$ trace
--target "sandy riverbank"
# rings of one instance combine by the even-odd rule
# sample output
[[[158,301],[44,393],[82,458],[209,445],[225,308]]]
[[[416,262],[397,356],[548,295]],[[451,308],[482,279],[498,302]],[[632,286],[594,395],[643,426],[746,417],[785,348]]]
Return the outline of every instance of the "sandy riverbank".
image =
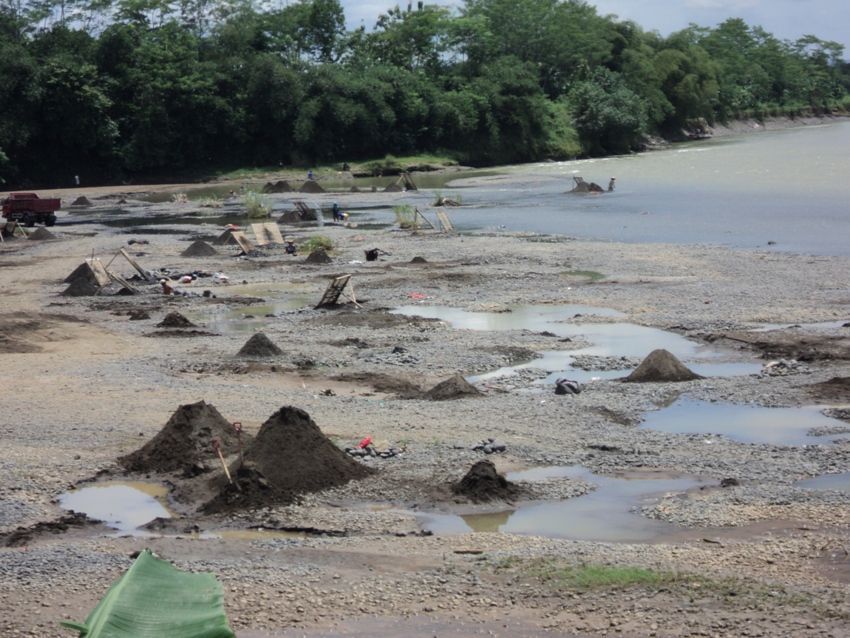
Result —
[[[274,248],[246,260],[232,247],[218,247],[218,257],[181,258],[190,238],[211,233],[209,226],[181,225],[179,234],[123,235],[96,222],[97,212],[117,206],[109,199],[96,202],[91,223],[55,227],[57,242],[11,241],[0,246],[0,284],[5,292],[0,376],[5,392],[0,480],[0,533],[60,517],[55,499],[62,491],[105,470],[116,472],[115,460],[153,437],[179,405],[204,400],[252,433],[281,405],[300,406],[338,445],[350,445],[366,435],[406,447],[405,456],[372,462],[376,475],[303,498],[301,503],[217,517],[197,513],[189,503],[172,504],[180,517],[163,537],[113,539],[97,526],[32,536],[25,546],[0,549],[0,598],[9,612],[0,622],[3,635],[60,635],[57,620],[84,617],[137,548],[150,547],[184,568],[213,571],[225,585],[227,609],[235,629],[266,635],[398,635],[388,621],[400,617],[420,634],[477,635],[480,626],[507,635],[757,635],[842,636],[847,624],[849,495],[801,489],[796,481],[850,469],[848,437],[802,445],[747,444],[704,434],[670,434],[636,427],[644,416],[685,396],[699,401],[768,406],[849,405],[842,391],[825,399],[819,383],[849,375],[850,259],[655,244],[651,246],[503,234],[450,235],[333,227],[321,230],[336,245],[329,265],[309,265]],[[703,487],[659,496],[640,505],[645,515],[676,525],[646,542],[616,543],[493,533],[422,537],[419,511],[462,512],[465,504],[445,500],[445,489],[481,457],[471,446],[489,436],[505,442],[508,451],[491,457],[502,470],[578,464],[601,476],[632,476],[650,471],[697,478]],[[578,396],[556,396],[534,364],[515,376],[479,382],[482,397],[448,401],[397,397],[400,385],[425,389],[457,372],[470,376],[525,361],[536,353],[588,346],[593,327],[625,322],[667,330],[728,363],[761,362],[778,355],[806,360],[787,375],[716,376],[680,384],[623,384],[615,380],[592,381]],[[217,298],[161,296],[153,285],[137,296],[61,297],[62,279],[88,255],[110,256],[135,236],[151,242],[130,247],[144,267],[227,272],[232,285],[192,284],[191,291],[211,290]],[[446,323],[390,313],[389,309],[418,304],[510,315],[520,306],[577,304],[616,311],[622,316],[564,315],[548,330],[456,330]],[[667,575],[663,583],[591,587],[544,577],[540,565],[635,565]],[[359,308],[312,310],[332,275],[353,273]],[[182,531],[195,525],[204,531],[262,526],[327,530],[344,534],[289,537],[240,532],[226,539],[200,540]],[[277,358],[253,362],[235,356],[244,341],[259,327],[285,352]],[[209,336],[159,337],[155,325],[172,309],[192,318]],[[527,485],[534,499],[559,499],[583,493],[592,485],[565,478]],[[187,213],[187,205],[133,203],[133,215]],[[228,297],[260,297],[276,316],[245,319],[242,315],[261,312]],[[363,262],[364,250],[377,246],[390,253],[377,262]],[[317,231],[294,226],[283,230],[303,240]],[[557,332],[570,325],[581,326],[570,342]],[[766,324],[802,327],[751,333]],[[128,312],[144,310],[150,318],[130,322]],[[334,195],[345,207],[357,195]],[[719,488],[721,479],[736,479],[738,486]]]

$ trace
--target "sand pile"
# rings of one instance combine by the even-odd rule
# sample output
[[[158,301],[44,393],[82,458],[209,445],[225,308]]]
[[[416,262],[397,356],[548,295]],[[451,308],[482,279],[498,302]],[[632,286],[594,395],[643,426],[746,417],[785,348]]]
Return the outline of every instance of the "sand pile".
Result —
[[[167,314],[164,318],[156,327],[165,328],[184,328],[195,327],[197,326],[179,312],[174,311]]]
[[[55,235],[43,227],[39,227],[38,229],[28,235],[28,240],[43,240],[56,239]]]
[[[309,180],[304,182],[300,189],[300,192],[309,193],[320,193],[325,192],[325,189],[319,184],[315,181]]]
[[[75,279],[61,294],[64,296],[78,297],[76,296],[92,296],[97,294],[101,288],[93,277],[91,278],[80,276]]]
[[[306,258],[305,263],[318,264],[332,263],[332,259],[323,248],[318,248],[310,253]]]
[[[277,356],[283,354],[283,351],[263,333],[256,333],[246,342],[238,352],[237,356],[250,357],[264,357]]]
[[[231,229],[227,229],[220,235],[214,240],[214,244],[219,245],[223,245],[238,244],[233,236]]]
[[[472,396],[480,396],[481,392],[467,381],[463,376],[458,373],[446,380],[436,385],[424,393],[423,397],[429,400],[449,400]]]
[[[73,206],[93,206],[92,202],[84,196],[80,196],[74,200],[71,204]]]
[[[218,254],[214,247],[202,240],[196,240],[189,246],[185,250],[181,252],[181,256],[186,257],[195,257],[214,256]]]
[[[403,186],[397,182],[395,183],[389,184],[389,185],[385,187],[384,192],[399,192],[403,191]]]
[[[291,192],[293,190],[290,184],[285,180],[280,180],[274,183],[268,182],[263,186],[262,192],[268,194]]]
[[[96,276],[90,264],[84,261],[67,276],[63,281],[65,283],[72,283],[80,279],[95,280]]]
[[[415,256],[411,259],[410,263],[418,264],[427,263],[427,259],[421,256]]]
[[[220,442],[222,454],[226,456],[239,453],[239,440],[235,429],[218,411],[214,406],[201,401],[193,404],[181,405],[174,413],[159,433],[140,449],[118,459],[119,463],[131,472],[171,472],[182,471],[193,475],[204,466],[218,466],[218,457],[212,445],[213,438]],[[243,445],[247,445],[251,442],[248,434],[241,435]]]
[[[668,351],[663,349],[655,349],[643,361],[624,381],[629,382],[678,382],[689,381],[703,378],[690,370]]]
[[[243,507],[293,502],[299,494],[324,490],[370,475],[373,471],[348,456],[325,436],[306,412],[298,408],[287,406],[280,409],[264,423],[252,444],[244,450],[244,466],[233,472],[238,488],[225,482],[221,493],[205,506],[206,511],[218,511]]]
[[[495,500],[510,500],[516,497],[522,492],[518,486],[510,482],[502,475],[498,473],[492,461],[482,460],[475,463],[460,481],[452,485],[452,492],[457,495],[465,497],[474,502],[485,502]]]

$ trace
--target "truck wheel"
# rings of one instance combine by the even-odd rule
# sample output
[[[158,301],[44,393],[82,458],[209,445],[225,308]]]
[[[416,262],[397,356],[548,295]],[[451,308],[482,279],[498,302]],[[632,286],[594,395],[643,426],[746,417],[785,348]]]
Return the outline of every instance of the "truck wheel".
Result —
[[[45,222],[45,226],[50,227],[54,226],[54,225],[56,221],[56,217],[52,215],[51,216],[46,218],[44,224]]]
[[[23,222],[24,226],[29,227],[34,227],[35,223],[35,219],[33,215],[29,214],[25,214],[23,218]]]

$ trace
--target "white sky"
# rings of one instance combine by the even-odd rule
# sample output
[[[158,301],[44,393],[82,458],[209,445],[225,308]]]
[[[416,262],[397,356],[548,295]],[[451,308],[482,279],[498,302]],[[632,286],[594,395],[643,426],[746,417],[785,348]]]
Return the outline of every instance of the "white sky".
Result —
[[[691,22],[704,26],[713,26],[729,17],[742,17],[748,24],[761,26],[781,39],[795,39],[806,34],[813,34],[823,39],[838,41],[850,50],[850,0],[596,0],[591,2],[602,15],[613,13],[624,19],[633,20],[647,30],[657,30],[664,35],[687,26]],[[406,7],[407,1],[372,1],[342,0],[350,28],[364,24],[370,30],[379,14],[396,5]],[[426,3],[448,6],[457,6],[461,4],[458,0],[431,0]]]

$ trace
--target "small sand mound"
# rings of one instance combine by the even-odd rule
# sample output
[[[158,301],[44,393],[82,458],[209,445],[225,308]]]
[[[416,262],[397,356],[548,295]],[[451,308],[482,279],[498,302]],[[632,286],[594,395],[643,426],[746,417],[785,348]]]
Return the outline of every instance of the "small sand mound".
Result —
[[[401,192],[404,190],[402,185],[398,183],[394,183],[390,184],[384,188],[384,192]]]
[[[57,238],[53,234],[45,228],[40,227],[33,232],[29,234],[27,238],[30,240],[48,240]]]
[[[79,296],[93,296],[101,289],[92,277],[92,279],[81,276],[76,278],[62,294],[64,296],[78,297]]]
[[[213,438],[220,442],[222,454],[226,456],[238,453],[239,447],[239,440],[235,429],[218,411],[214,406],[201,401],[193,404],[182,405],[177,409],[157,435],[137,451],[119,458],[118,462],[131,472],[168,472],[183,471],[194,473],[198,466],[205,465],[213,467],[218,465],[217,455],[212,445]],[[242,433],[242,445],[250,443],[249,435]]]
[[[410,263],[414,263],[418,264],[427,263],[427,261],[424,257],[420,256],[415,256],[411,259]]]
[[[73,206],[93,206],[92,202],[85,196],[80,196],[74,200],[71,204]]]
[[[354,185],[353,185],[350,190],[350,192],[354,193],[358,193],[362,191],[360,189],[358,186]]]
[[[181,256],[188,257],[193,257],[214,256],[218,254],[214,247],[202,240],[196,240],[191,245],[181,252]]]
[[[317,181],[309,180],[304,182],[300,189],[300,192],[309,193],[321,193],[326,191]]]
[[[329,489],[369,475],[374,471],[348,456],[325,436],[306,412],[298,408],[287,406],[280,409],[264,423],[252,444],[245,450],[243,467],[233,473],[240,489],[225,482],[223,491],[204,508],[208,511],[218,511],[243,507],[292,502],[299,494]]]
[[[239,351],[237,356],[252,357],[264,357],[277,356],[283,354],[283,351],[264,334],[260,332],[253,335],[242,347]]]
[[[460,481],[452,485],[452,492],[457,495],[465,497],[474,502],[485,502],[495,500],[510,500],[518,496],[521,491],[518,486],[510,482],[502,475],[498,473],[492,461],[482,460],[475,463]]]
[[[690,370],[668,351],[663,349],[655,349],[643,361],[624,381],[629,382],[678,382],[689,381],[703,378]]]
[[[175,311],[167,314],[164,318],[156,327],[165,328],[182,328],[195,327],[197,326],[180,313]]]
[[[220,235],[214,240],[214,244],[219,245],[226,245],[237,244],[237,243],[230,229],[227,229]]]
[[[310,253],[304,262],[314,264],[319,264],[332,263],[332,259],[323,248],[318,248]]]
[[[470,396],[480,396],[481,392],[467,381],[461,374],[455,374],[454,376],[436,385],[424,393],[423,397],[429,400],[450,400]]]

